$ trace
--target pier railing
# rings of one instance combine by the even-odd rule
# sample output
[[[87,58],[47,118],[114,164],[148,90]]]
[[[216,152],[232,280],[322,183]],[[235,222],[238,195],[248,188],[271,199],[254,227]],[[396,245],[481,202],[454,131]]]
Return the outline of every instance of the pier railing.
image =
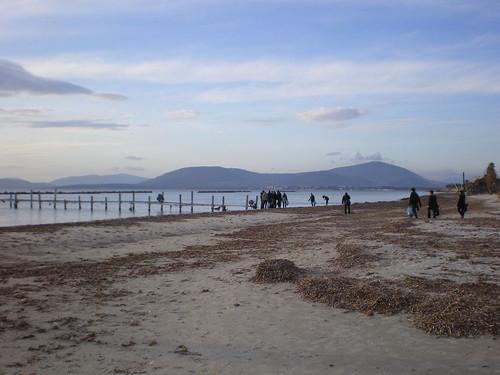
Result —
[[[137,206],[142,205],[146,206],[148,214],[151,214],[152,207],[159,207],[162,214],[164,211],[164,207],[177,207],[180,215],[183,213],[183,208],[188,208],[192,215],[195,207],[210,207],[210,212],[221,211],[225,211],[229,208],[240,210],[247,210],[251,207],[249,199],[249,195],[246,195],[244,204],[226,204],[225,199],[222,195],[221,204],[216,204],[214,195],[211,196],[211,203],[197,203],[194,199],[194,191],[190,192],[189,200],[183,200],[182,194],[178,194],[178,201],[160,201],[154,200],[148,195],[147,200],[140,200],[136,199],[136,194],[152,194],[152,191],[78,191],[74,192],[66,191],[8,191],[6,192],[0,192],[0,202],[6,203],[8,200],[10,209],[18,209],[21,205],[28,204],[29,209],[40,209],[49,207],[53,209],[62,209],[66,210],[73,207],[79,210],[88,209],[93,212],[96,206],[104,207],[105,212],[109,210],[111,205],[116,204],[118,212],[122,212],[123,206],[128,205],[127,211],[135,212]],[[95,199],[94,196],[102,197],[105,194],[113,194],[116,199],[108,199],[108,196],[104,196],[104,199]],[[72,195],[73,199],[63,199],[62,196]],[[256,196],[254,205],[260,199]]]

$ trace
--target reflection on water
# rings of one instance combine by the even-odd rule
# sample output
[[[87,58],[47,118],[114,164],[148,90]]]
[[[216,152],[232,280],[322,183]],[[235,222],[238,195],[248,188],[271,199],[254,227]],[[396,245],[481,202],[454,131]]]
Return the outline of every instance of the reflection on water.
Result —
[[[94,204],[94,211],[90,211],[90,195],[81,195],[82,202],[82,209],[78,210],[78,203],[69,203],[69,201],[78,201],[78,196],[71,194],[57,195],[58,201],[66,199],[68,202],[66,211],[62,202],[57,202],[57,209],[54,209],[52,202],[43,202],[42,209],[38,208],[37,196],[34,197],[34,208],[30,210],[30,202],[20,202],[18,210],[9,208],[8,196],[0,197],[5,201],[0,201],[0,226],[26,225],[69,222],[78,222],[119,218],[148,216],[148,196],[152,202],[150,215],[162,215],[179,214],[179,195],[182,195],[182,213],[190,214],[191,191],[169,191],[165,190],[165,202],[162,214],[160,205],[156,201],[156,197],[159,191],[154,191],[150,194],[135,194],[135,211],[130,211],[132,198],[132,194],[122,194],[122,209],[119,213],[118,204],[118,194],[93,194]],[[247,194],[250,200],[254,200],[260,194],[259,190],[249,192],[223,193],[200,193],[194,192],[194,202],[203,206],[193,206],[193,212],[211,212],[212,195],[216,207],[222,205],[223,200],[229,211],[244,210]],[[323,194],[330,198],[329,205],[340,205],[344,191],[334,190],[316,190],[312,191],[303,190],[299,191],[287,192],[290,207],[303,207],[309,205],[308,199],[311,193],[315,194],[317,205],[324,205]],[[409,195],[408,191],[394,190],[348,190],[353,203],[362,202],[390,201],[399,200]],[[52,200],[54,195],[44,195],[41,200]],[[108,200],[108,211],[105,210],[104,200],[106,196]],[[29,195],[18,197],[22,199],[29,199]]]

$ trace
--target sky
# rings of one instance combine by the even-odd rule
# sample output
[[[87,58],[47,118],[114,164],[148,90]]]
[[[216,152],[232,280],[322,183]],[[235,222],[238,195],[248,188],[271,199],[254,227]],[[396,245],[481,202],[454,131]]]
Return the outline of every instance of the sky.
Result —
[[[319,170],[372,161],[386,161],[438,180],[464,171],[468,177],[483,173],[489,162],[500,163],[500,2],[496,0],[91,0],[0,0],[0,177],[17,177],[39,182],[72,175],[126,173],[149,177],[187,166],[216,165],[262,172],[293,172]]]

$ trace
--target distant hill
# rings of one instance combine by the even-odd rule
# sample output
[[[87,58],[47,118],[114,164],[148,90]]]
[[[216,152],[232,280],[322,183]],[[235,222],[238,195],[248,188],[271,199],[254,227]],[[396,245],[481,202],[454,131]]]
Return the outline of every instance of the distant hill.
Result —
[[[271,186],[291,188],[322,188],[343,187],[374,188],[408,188],[413,186],[418,187],[437,187],[440,183],[426,179],[406,169],[391,164],[380,162],[369,162],[369,163],[320,171],[297,173],[258,173],[234,168],[212,167],[189,167],[176,170],[143,182],[141,186],[152,188],[189,189],[239,189],[243,188],[260,189]]]
[[[73,176],[57,179],[51,182],[52,185],[60,187],[79,186],[90,186],[88,185],[98,186],[107,185],[105,186],[115,185],[119,185],[126,184],[124,185],[138,184],[146,180],[146,178],[128,174],[114,174],[112,175],[93,175]]]
[[[36,183],[30,182],[26,180],[15,178],[0,178],[0,191],[5,190],[11,190],[28,189],[47,188],[52,186],[46,183]]]

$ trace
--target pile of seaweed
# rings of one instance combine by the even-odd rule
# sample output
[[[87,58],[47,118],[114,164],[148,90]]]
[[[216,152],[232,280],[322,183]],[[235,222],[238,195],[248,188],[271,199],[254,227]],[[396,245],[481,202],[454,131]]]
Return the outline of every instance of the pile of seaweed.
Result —
[[[256,269],[256,273],[252,280],[253,281],[259,283],[295,282],[301,273],[301,269],[296,266],[292,261],[285,259],[271,259],[263,262],[258,265]]]
[[[410,314],[410,318],[416,326],[432,334],[443,336],[460,337],[478,336],[485,334],[498,335],[500,323],[500,287],[495,284],[480,282],[475,283],[459,284],[446,280],[428,280],[420,278],[407,278],[401,281],[356,279],[343,277],[331,278],[307,278],[299,281],[297,287],[300,294],[305,298],[312,301],[325,303],[333,307],[362,312],[370,315],[374,313],[391,314],[405,312]]]

